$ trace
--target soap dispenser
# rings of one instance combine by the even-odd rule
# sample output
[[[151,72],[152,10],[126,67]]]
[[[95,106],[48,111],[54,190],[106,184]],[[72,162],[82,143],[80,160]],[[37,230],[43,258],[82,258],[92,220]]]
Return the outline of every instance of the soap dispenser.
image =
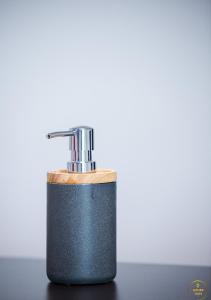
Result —
[[[50,281],[57,283],[68,284],[94,284],[108,282],[115,278],[116,272],[116,179],[117,175],[115,171],[111,169],[97,169],[95,161],[92,160],[92,152],[94,149],[94,132],[93,128],[85,126],[71,128],[67,131],[54,132],[47,134],[47,138],[62,137],[68,137],[71,155],[66,169],[48,172],[47,177],[47,275]]]

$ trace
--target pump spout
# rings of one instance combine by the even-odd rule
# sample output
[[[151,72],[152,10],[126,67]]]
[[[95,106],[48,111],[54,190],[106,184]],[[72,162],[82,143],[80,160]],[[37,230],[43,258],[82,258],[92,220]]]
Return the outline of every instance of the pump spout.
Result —
[[[71,131],[61,131],[49,133],[45,136],[49,139],[57,137],[61,137],[72,136],[76,133],[74,130],[69,130]]]

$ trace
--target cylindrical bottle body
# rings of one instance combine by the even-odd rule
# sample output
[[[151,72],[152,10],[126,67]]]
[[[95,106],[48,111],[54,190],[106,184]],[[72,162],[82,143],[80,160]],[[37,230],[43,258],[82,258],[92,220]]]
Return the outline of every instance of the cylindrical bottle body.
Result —
[[[47,183],[47,275],[50,280],[57,283],[72,284],[90,284],[107,282],[113,279],[116,274],[116,182],[109,182],[107,183],[85,184],[65,184]]]

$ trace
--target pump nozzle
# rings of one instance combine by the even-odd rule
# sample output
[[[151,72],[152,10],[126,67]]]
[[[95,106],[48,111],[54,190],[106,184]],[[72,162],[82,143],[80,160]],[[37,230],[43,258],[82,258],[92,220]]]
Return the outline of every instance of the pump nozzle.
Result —
[[[94,171],[96,168],[96,164],[92,159],[92,151],[94,148],[94,132],[93,128],[85,126],[81,126],[72,128],[68,131],[61,131],[49,133],[47,134],[47,138],[50,139],[56,137],[70,137],[70,145],[71,157],[71,161],[67,163],[67,166],[68,172],[76,172],[80,173]]]
[[[49,133],[45,136],[49,139],[57,137],[61,137],[72,136],[76,133],[74,130],[71,130],[67,131],[61,131]]]

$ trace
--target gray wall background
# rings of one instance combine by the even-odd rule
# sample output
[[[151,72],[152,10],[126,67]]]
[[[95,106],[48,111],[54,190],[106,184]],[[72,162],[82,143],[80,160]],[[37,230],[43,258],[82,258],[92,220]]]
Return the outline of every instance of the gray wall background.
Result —
[[[180,1],[22,1],[0,1],[0,118],[1,136],[0,159],[1,172],[0,219],[0,256],[13,256],[45,257],[46,171],[65,167],[69,155],[67,139],[47,141],[44,135],[50,131],[67,129],[72,126],[87,124],[94,127],[96,139],[94,157],[99,167],[112,168],[118,170],[118,260],[123,261],[210,265],[211,261],[211,117],[211,2],[204,0]]]

